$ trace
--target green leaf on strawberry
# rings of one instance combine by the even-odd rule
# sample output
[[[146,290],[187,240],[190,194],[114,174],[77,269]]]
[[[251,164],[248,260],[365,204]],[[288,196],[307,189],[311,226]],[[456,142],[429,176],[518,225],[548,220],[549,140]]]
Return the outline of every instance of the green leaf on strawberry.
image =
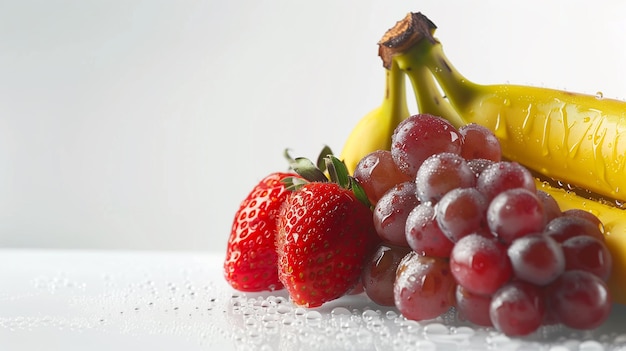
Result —
[[[298,174],[301,178],[293,179],[288,178],[284,180],[289,190],[296,190],[300,187],[308,182],[326,182],[330,181],[338,184],[345,189],[352,190],[359,200],[367,206],[372,206],[364,190],[355,178],[351,177],[344,162],[333,155],[331,149],[326,145],[322,150],[317,160],[317,165],[313,164],[309,159],[302,157],[292,158],[289,153],[289,149],[284,151],[284,156],[287,160],[291,169]],[[329,177],[323,172],[328,172]]]

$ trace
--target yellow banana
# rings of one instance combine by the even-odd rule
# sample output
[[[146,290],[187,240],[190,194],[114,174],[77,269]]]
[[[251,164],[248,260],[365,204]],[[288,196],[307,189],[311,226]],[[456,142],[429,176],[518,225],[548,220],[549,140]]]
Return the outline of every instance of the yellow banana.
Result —
[[[626,201],[626,102],[593,96],[537,87],[509,85],[478,85],[465,78],[453,67],[444,54],[440,43],[432,36],[435,26],[421,14],[412,13],[404,19],[410,21],[416,34],[403,36],[412,38],[414,44],[404,51],[394,54],[392,59],[412,80],[421,79],[415,77],[419,67],[427,67],[434,76],[443,90],[449,102],[460,117],[450,121],[457,126],[473,122],[489,127],[500,139],[504,155],[511,160],[517,161],[542,174],[619,201]]]
[[[384,98],[381,105],[374,109],[363,117],[356,125],[349,135],[345,143],[339,158],[344,161],[350,174],[353,173],[359,161],[366,155],[376,150],[389,150],[391,145],[391,137],[396,126],[403,120],[409,116],[408,108],[406,98],[406,92],[405,79],[404,75],[394,63],[386,71],[386,85]]]
[[[407,74],[414,88],[420,112],[438,115],[448,119],[457,127],[472,122],[486,126],[494,132],[500,141],[504,157],[517,162],[550,179],[555,179],[586,191],[583,195],[550,186],[545,182],[537,181],[538,187],[552,195],[563,209],[580,208],[594,213],[604,223],[606,240],[614,260],[612,273],[609,283],[614,300],[626,305],[626,210],[619,207],[626,199],[626,102],[544,88],[510,85],[479,85],[468,80],[455,69],[444,54],[440,42],[433,36],[436,26],[421,13],[410,13],[387,32],[380,42],[380,55],[385,66],[396,65]],[[597,197],[612,199],[600,202]]]

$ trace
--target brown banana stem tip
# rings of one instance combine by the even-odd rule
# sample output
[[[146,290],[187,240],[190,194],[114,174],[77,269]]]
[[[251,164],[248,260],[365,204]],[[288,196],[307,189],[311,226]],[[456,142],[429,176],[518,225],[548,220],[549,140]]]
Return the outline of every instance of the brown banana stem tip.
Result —
[[[379,55],[383,62],[385,68],[390,69],[393,55],[397,53],[402,53],[420,41],[425,38],[432,43],[436,43],[436,39],[432,36],[437,26],[424,15],[419,13],[408,13],[403,19],[399,21],[391,28],[387,31],[378,43],[379,47]]]

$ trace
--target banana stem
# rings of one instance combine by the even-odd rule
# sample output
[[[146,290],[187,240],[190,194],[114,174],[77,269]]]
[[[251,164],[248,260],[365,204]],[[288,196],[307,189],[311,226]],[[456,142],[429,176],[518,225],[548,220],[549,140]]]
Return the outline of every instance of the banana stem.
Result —
[[[426,17],[420,13],[410,13],[384,34],[379,44],[379,54],[385,67],[397,64],[400,69],[408,75],[414,87],[418,104],[423,111],[430,111],[449,119],[457,127],[471,122],[460,118],[460,115],[452,110],[463,111],[475,100],[477,94],[482,92],[481,87],[466,79],[447,59],[442,50],[440,42],[433,36],[436,26]],[[445,105],[438,102],[441,94],[430,74],[434,75],[445,94],[449,103]]]
[[[445,93],[453,107],[460,111],[464,111],[470,103],[475,100],[477,93],[482,91],[479,85],[475,84],[463,76],[449,61],[443,52],[441,43],[431,44],[425,41],[424,45],[416,46],[409,50],[405,54],[409,63],[420,59],[433,74]],[[427,46],[426,51],[422,46]]]
[[[466,123],[452,107],[446,97],[443,96],[429,69],[423,66],[417,66],[405,72],[412,84],[417,104],[421,113],[427,113],[439,116],[443,116],[453,124],[458,127]]]
[[[385,67],[385,88],[382,103],[363,117],[352,130],[345,143],[341,153],[340,158],[345,162],[350,174],[353,174],[359,162],[363,157],[372,152],[378,150],[390,150],[391,146],[391,137],[398,124],[409,116],[407,101],[406,79],[403,73],[396,64]]]
[[[403,120],[409,116],[409,113],[407,105],[406,86],[405,78],[402,71],[395,62],[389,69],[386,69],[386,78],[385,95],[381,107],[384,113],[389,113],[392,117],[389,121],[392,130]]]

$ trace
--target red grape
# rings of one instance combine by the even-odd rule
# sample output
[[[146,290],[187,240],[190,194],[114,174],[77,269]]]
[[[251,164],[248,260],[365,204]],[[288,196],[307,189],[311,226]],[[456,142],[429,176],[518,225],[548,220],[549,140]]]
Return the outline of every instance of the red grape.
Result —
[[[599,227],[591,221],[581,217],[564,215],[565,216],[558,217],[548,222],[544,229],[544,233],[550,236],[558,242],[562,243],[566,240],[572,237],[583,235],[594,237],[604,242],[604,237]]]
[[[468,290],[474,293],[488,295],[492,294],[510,279],[512,275],[512,267],[506,252],[506,247],[497,241],[495,238],[487,237],[477,234],[471,234],[460,239],[455,245],[451,253],[450,260],[450,267],[453,275],[458,283]]]
[[[536,187],[534,178],[528,169],[517,163],[513,162],[501,161],[493,164],[484,169],[477,180],[476,187],[490,200],[500,193],[506,190],[516,188],[525,188],[534,192],[536,191]]]
[[[357,165],[353,177],[357,179],[367,195],[371,203],[375,205],[383,194],[395,185],[411,180],[408,176],[401,172],[397,167],[392,158],[390,150],[377,150],[367,155],[361,159]]]
[[[394,306],[393,286],[395,281],[397,268],[402,258],[410,252],[410,248],[383,244],[377,250],[371,258],[366,263],[362,272],[361,279],[364,289],[367,295],[373,302],[385,306]]]
[[[560,208],[556,200],[549,194],[543,191],[539,190],[537,192],[537,196],[542,203],[544,211],[546,218],[546,223],[553,219],[562,215],[563,213]]]
[[[448,310],[453,306],[455,298],[454,296],[456,285],[454,278],[450,273],[447,259],[424,256],[411,252],[403,259],[398,267],[394,289],[394,297],[395,305],[404,317],[413,320],[424,320],[436,318]]]
[[[487,210],[487,222],[491,232],[504,242],[510,243],[517,238],[530,233],[539,233],[544,229],[545,223],[545,216],[541,202],[534,191],[530,191],[524,188],[517,188],[504,191],[497,195],[491,202]]]
[[[407,218],[405,230],[408,244],[412,249],[418,253],[426,256],[443,257],[448,258],[454,245],[442,232],[437,221],[434,207],[429,203],[421,203],[412,210]]]
[[[520,279],[538,285],[545,285],[556,279],[565,269],[565,259],[563,251],[558,243],[548,236],[540,234],[534,234],[515,239],[508,248],[508,253],[513,269],[515,276]]]
[[[397,185],[393,187],[383,195],[377,203],[373,212],[373,216],[375,228],[378,234],[383,240],[395,245],[404,246],[408,246],[406,238],[405,229],[406,219],[412,209],[419,204],[416,194],[414,181],[408,181]]]
[[[611,298],[607,286],[603,280],[589,272],[578,270],[565,271],[555,282],[549,285],[547,293],[547,304],[555,318],[561,323],[571,328],[578,329],[593,329],[598,327],[607,319],[611,309]]]
[[[444,195],[449,191],[456,188],[466,188],[475,186],[476,179],[473,172],[462,157],[453,153],[440,153],[431,156],[425,160],[417,172],[415,181],[418,199],[422,202],[431,202],[436,203]]]
[[[457,285],[456,294],[456,307],[460,318],[481,326],[486,326],[488,327],[493,325],[491,321],[489,313],[491,301],[491,296],[472,293],[460,285]]]
[[[573,208],[562,212],[563,216],[569,216],[580,217],[588,220],[597,226],[601,233],[604,233],[604,226],[600,219],[597,216],[590,212],[582,209]]]
[[[475,123],[471,123],[458,128],[459,132],[463,137],[463,142],[461,150],[461,155],[466,159],[486,159],[498,162],[501,160],[501,147],[499,141],[492,131],[481,125]]]
[[[411,116],[400,123],[396,128],[392,136],[391,153],[394,160],[400,170],[411,177],[414,178],[419,168],[424,161],[432,155],[443,152],[449,152],[459,154],[461,150],[462,137],[456,128],[446,120],[440,117],[427,114],[419,114]]]
[[[437,214],[436,218],[441,230],[452,242],[456,242],[461,238],[472,233],[483,232],[487,233],[486,218],[485,214],[488,204],[484,196],[475,188],[458,188],[446,193],[437,205]]]
[[[565,258],[565,270],[582,270],[587,271],[597,276],[607,282],[610,275],[613,261],[611,254],[604,242],[594,237],[582,235],[569,238],[562,243],[562,248]]]
[[[544,319],[546,309],[542,292],[537,286],[525,282],[517,281],[512,281],[501,288],[493,295],[490,310],[491,321],[497,329],[509,336],[522,336],[530,334],[540,327]]]

